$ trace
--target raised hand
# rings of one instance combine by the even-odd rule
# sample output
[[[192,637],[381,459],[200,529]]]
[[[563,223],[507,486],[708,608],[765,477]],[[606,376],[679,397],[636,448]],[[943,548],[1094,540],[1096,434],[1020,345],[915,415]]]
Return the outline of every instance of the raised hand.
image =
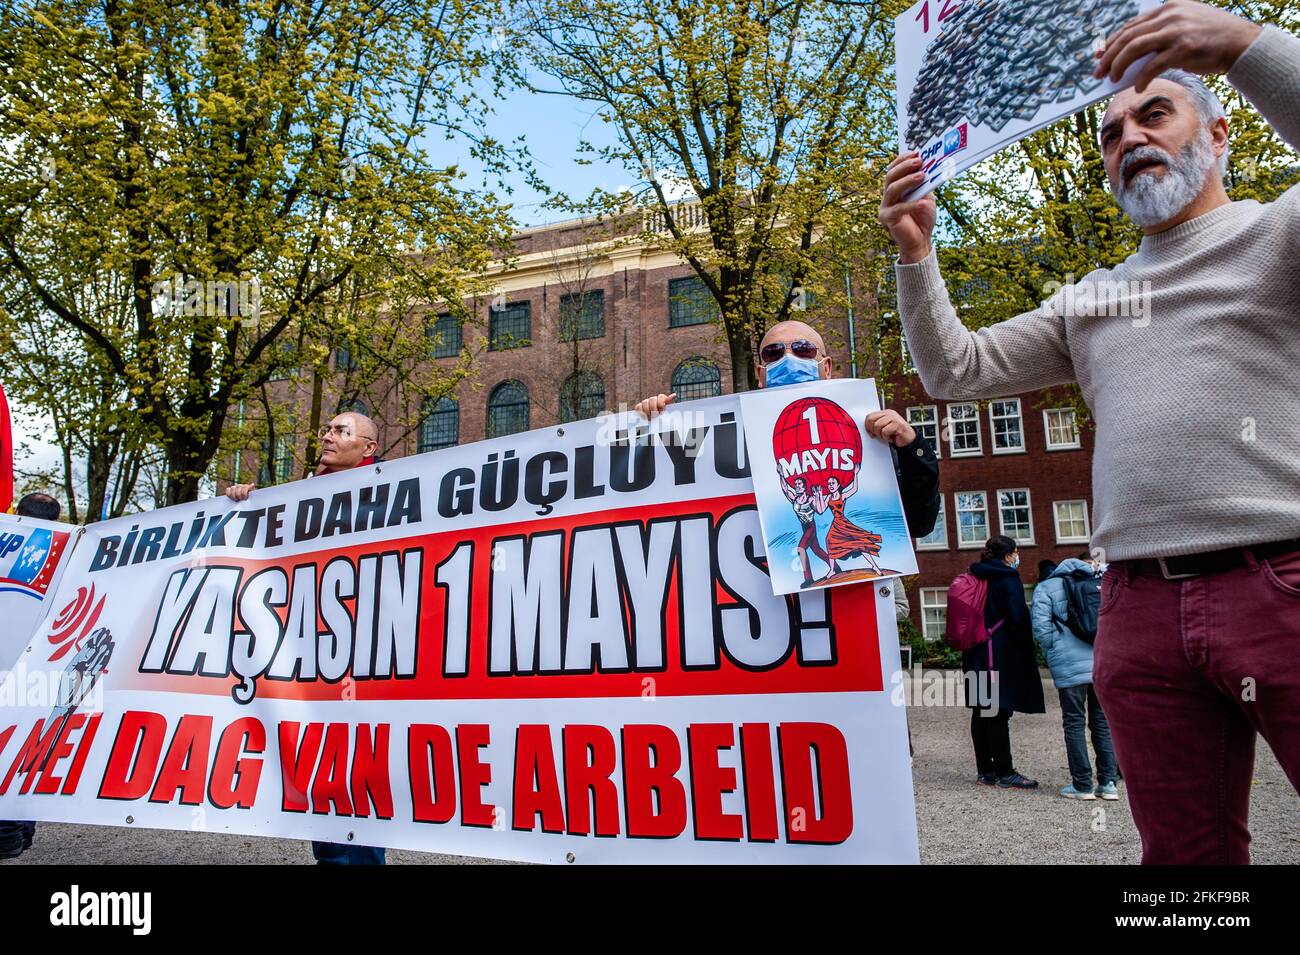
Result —
[[[1263,27],[1225,11],[1191,0],[1169,0],[1165,4],[1134,17],[1109,38],[1099,56],[1094,75],[1118,81],[1135,61],[1146,54],[1155,54],[1135,78],[1135,91],[1140,92],[1164,70],[1175,68],[1201,74],[1227,72],[1261,32]]]
[[[919,152],[907,152],[899,155],[887,169],[878,218],[887,229],[899,250],[901,262],[905,264],[921,261],[929,254],[931,247],[931,236],[936,223],[937,213],[933,193],[909,202],[904,202],[902,197],[924,183],[925,177]]]

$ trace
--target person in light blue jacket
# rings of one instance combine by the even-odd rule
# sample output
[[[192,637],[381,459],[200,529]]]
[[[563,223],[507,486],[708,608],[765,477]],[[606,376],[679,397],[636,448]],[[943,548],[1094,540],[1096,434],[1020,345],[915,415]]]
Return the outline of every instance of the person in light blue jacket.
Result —
[[[1034,636],[1043,651],[1060,698],[1067,758],[1073,782],[1059,791],[1063,797],[1075,799],[1118,799],[1118,767],[1107,722],[1092,684],[1093,646],[1078,638],[1068,626],[1068,597],[1065,579],[1078,572],[1097,574],[1097,567],[1089,561],[1067,557],[1033,591],[1031,619]],[[1097,791],[1093,791],[1093,777],[1084,726],[1090,727],[1097,760]]]

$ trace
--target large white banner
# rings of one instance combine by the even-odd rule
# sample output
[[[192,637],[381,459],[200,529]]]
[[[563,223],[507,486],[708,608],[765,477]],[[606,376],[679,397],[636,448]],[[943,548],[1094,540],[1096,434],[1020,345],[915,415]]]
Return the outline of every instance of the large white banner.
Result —
[[[916,862],[917,844],[904,712],[888,698],[899,659],[892,601],[871,584],[775,597],[768,577],[737,401],[730,397],[681,405],[650,425],[624,416],[570,424],[257,491],[243,504],[209,500],[91,526],[76,548],[52,613],[25,655],[34,673],[0,710],[0,817],[286,836],[544,862]]]
[[[56,588],[77,530],[74,526],[0,513],[0,673],[11,669],[27,646],[34,630],[49,609],[51,595]]]
[[[910,201],[923,196],[976,163],[1032,133],[1130,85],[1149,57],[1137,60],[1118,83],[1093,77],[1096,50],[1127,20],[1160,4],[1161,0],[920,0],[896,19],[896,86],[900,151],[920,151],[928,180],[906,197]]]

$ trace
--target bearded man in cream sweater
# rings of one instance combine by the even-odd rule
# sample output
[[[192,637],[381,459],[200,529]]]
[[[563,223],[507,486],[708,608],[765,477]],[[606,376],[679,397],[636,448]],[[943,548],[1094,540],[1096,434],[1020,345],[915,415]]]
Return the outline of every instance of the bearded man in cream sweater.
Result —
[[[975,332],[964,328],[951,305],[930,240],[937,216],[933,197],[903,201],[924,179],[916,153],[900,154],[888,171],[879,215],[900,250],[896,268],[900,316],[922,383],[937,398],[977,400],[1077,381],[1096,421],[1093,549],[1109,566],[1104,578],[1093,682],[1109,721],[1146,863],[1248,863],[1247,817],[1256,735],[1263,735],[1293,784],[1300,791],[1300,388],[1300,186],[1269,203],[1229,200],[1223,185],[1229,130],[1221,104],[1197,74],[1223,73],[1291,147],[1300,149],[1300,39],[1199,3],[1173,0],[1124,24],[1099,53],[1096,74],[1118,79],[1140,57],[1151,53],[1134,86],[1113,97],[1105,113],[1098,142],[1115,201],[1144,234],[1139,250],[1114,268],[1097,270],[1029,312]]]

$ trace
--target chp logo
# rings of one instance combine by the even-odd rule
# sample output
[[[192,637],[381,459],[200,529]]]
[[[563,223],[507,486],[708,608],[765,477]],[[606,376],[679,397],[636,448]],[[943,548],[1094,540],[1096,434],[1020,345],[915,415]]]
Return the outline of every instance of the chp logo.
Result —
[[[944,175],[946,161],[956,154],[966,149],[968,145],[968,123],[962,123],[933,140],[922,152],[923,170],[927,175],[927,181],[932,182]]]
[[[0,532],[0,591],[16,592],[39,600],[44,599],[69,539],[69,533],[45,528],[34,528],[28,533]]]

